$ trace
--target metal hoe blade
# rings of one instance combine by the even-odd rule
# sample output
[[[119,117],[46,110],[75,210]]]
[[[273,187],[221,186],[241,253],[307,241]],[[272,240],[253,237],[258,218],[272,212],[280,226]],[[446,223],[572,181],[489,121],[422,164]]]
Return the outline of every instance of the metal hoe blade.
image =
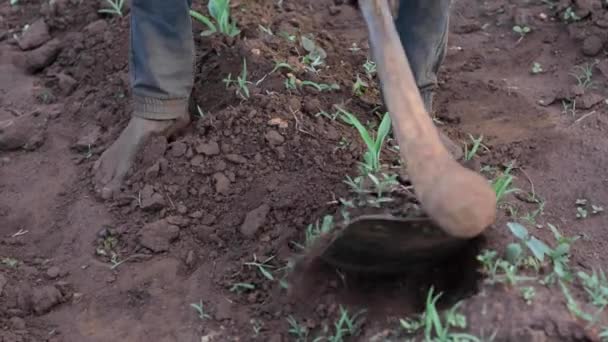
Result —
[[[445,233],[429,219],[421,218],[412,219],[395,217],[388,215],[372,215],[370,216],[362,216],[354,220],[339,233],[321,255],[321,259],[331,265],[345,270],[364,273],[397,273],[404,272],[415,267],[425,267],[444,260],[457,253],[466,245],[469,239],[463,239],[450,236]]]

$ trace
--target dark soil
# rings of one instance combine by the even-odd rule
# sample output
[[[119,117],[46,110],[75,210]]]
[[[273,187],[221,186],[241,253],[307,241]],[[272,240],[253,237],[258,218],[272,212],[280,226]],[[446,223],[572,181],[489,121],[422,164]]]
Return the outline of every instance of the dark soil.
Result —
[[[468,134],[483,135],[486,147],[475,159],[478,167],[500,169],[514,160],[515,186],[544,200],[544,210],[525,222],[521,220],[539,206],[511,193],[501,204],[499,218],[475,248],[431,269],[413,270],[404,275],[377,277],[346,273],[318,262],[290,274],[289,262],[297,259],[307,226],[329,215],[340,216],[340,199],[351,196],[344,176],[355,175],[365,147],[354,128],[317,113],[334,113],[336,103],[356,114],[363,123],[377,124],[384,107],[375,78],[367,79],[362,66],[367,61],[368,47],[364,23],[355,9],[334,0],[283,1],[282,7],[270,0],[233,1],[233,13],[242,32],[238,39],[196,36],[197,62],[192,108],[196,118],[185,134],[174,140],[153,139],[145,146],[118,199],[103,203],[93,192],[91,166],[124,127],[130,115],[127,53],[129,18],[99,15],[97,2],[19,0],[17,5],[0,3],[0,341],[296,341],[286,319],[291,316],[312,332],[308,336],[329,336],[343,305],[352,314],[365,309],[359,333],[352,341],[388,341],[406,338],[398,319],[422,311],[430,285],[444,293],[443,308],[462,300],[460,312],[467,316],[467,331],[485,340],[510,341],[596,341],[608,322],[603,311],[592,325],[573,315],[559,286],[533,283],[536,295],[529,305],[521,298],[520,286],[486,285],[475,257],[483,247],[501,252],[515,239],[506,226],[507,221],[524,222],[534,235],[552,245],[555,241],[546,224],[553,223],[564,235],[582,237],[572,245],[570,265],[575,271],[608,268],[608,219],[604,212],[577,219],[576,199],[586,199],[589,205],[608,206],[607,76],[608,12],[599,1],[559,1],[551,8],[543,2],[458,0],[454,3],[448,54],[442,69],[435,116],[439,127],[461,144],[470,143]],[[298,43],[291,42],[282,35],[314,34],[315,41],[327,52],[326,67],[317,73],[307,71],[298,59],[304,52]],[[290,91],[283,85],[289,71],[269,72],[282,60],[298,67],[290,73],[299,79],[340,86],[340,90],[318,91],[310,87]],[[251,82],[251,97],[245,102],[221,80],[239,74],[245,59]],[[572,295],[586,312],[595,312],[579,282],[570,284]],[[583,88],[571,74],[584,64],[592,66],[592,82]],[[357,73],[371,86],[361,97],[351,94]],[[522,39],[511,29],[515,24],[532,28]],[[398,165],[396,152],[386,148],[383,160]],[[252,262],[267,263],[273,279],[268,278]],[[207,316],[202,319],[191,305],[200,302]],[[563,21],[568,6],[575,13],[576,21]],[[260,30],[260,24],[276,33],[272,37]],[[543,72],[532,73],[533,63],[542,65]],[[20,37],[26,23],[33,29]],[[204,3],[194,6],[204,12]],[[195,23],[195,33],[204,28]]]

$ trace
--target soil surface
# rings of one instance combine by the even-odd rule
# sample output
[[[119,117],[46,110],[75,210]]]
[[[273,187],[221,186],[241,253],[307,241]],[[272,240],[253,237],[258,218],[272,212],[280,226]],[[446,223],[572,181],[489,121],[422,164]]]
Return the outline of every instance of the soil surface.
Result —
[[[129,9],[121,17],[98,13],[101,5],[94,1],[61,0],[51,1],[20,0],[0,3],[0,342],[51,341],[311,341],[318,336],[333,341],[392,341],[423,338],[422,334],[408,334],[399,321],[423,311],[430,285],[443,294],[440,307],[448,308],[460,301],[459,311],[467,322],[451,330],[469,332],[483,341],[600,341],[608,322],[604,309],[593,306],[578,277],[567,283],[572,302],[557,283],[526,282],[490,284],[476,257],[483,248],[503,254],[507,245],[517,240],[506,224],[517,221],[552,247],[557,244],[548,224],[554,224],[564,236],[580,238],[571,244],[569,266],[574,274],[608,267],[608,216],[600,210],[608,205],[608,92],[605,86],[608,79],[608,13],[603,1],[455,0],[452,13],[448,54],[442,68],[434,115],[437,126],[459,144],[471,146],[469,135],[485,137],[472,165],[493,180],[510,163],[516,189],[501,200],[498,220],[472,248],[443,264],[397,276],[364,276],[313,262],[308,269],[291,271],[291,263],[302,251],[307,228],[327,215],[340,219],[341,200],[354,196],[344,179],[356,175],[366,147],[355,129],[333,116],[337,105],[356,115],[367,126],[377,127],[384,110],[376,76],[364,72],[369,50],[365,25],[357,10],[337,0],[232,1],[232,13],[242,33],[236,38],[197,35],[206,28],[195,22],[197,61],[192,106],[194,121],[185,134],[175,139],[153,138],[146,144],[118,199],[103,202],[93,191],[91,166],[125,126],[130,116],[128,64]],[[308,70],[300,58],[307,54],[300,44],[301,35],[310,36],[328,55],[317,71]],[[246,59],[250,94],[246,101],[222,80],[239,75]],[[344,309],[355,322],[353,330],[335,332]],[[388,165],[399,166],[393,139],[381,158]],[[361,95],[352,94],[357,75],[369,85]],[[320,90],[299,81],[338,85],[339,89]],[[294,70],[274,69],[277,62],[288,62]],[[542,278],[552,270],[545,264],[536,276]],[[288,79],[297,78],[295,90],[285,87]],[[535,294],[526,300],[521,293],[531,287]],[[591,322],[581,317],[580,310],[593,315]],[[206,14],[205,4],[195,3],[193,7]],[[401,175],[402,190],[408,188],[405,174]],[[513,26],[531,29],[519,35]]]

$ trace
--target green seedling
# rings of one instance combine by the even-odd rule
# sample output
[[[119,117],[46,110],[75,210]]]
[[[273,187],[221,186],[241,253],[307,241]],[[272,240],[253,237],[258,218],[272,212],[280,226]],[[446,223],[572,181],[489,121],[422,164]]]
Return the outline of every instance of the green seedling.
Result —
[[[369,87],[369,84],[361,79],[359,75],[357,75],[356,80],[352,87],[353,93],[356,96],[362,96],[367,88]]]
[[[294,337],[296,342],[305,342],[307,341],[309,332],[307,327],[303,325],[300,324],[294,317],[290,315],[287,319],[288,325],[289,323],[289,328],[288,333]]]
[[[571,294],[569,289],[565,282],[559,279],[559,284],[566,299],[568,309],[573,315],[591,323],[594,319],[592,315],[583,311],[580,307],[578,303]]]
[[[259,335],[263,328],[263,323],[256,319],[251,319],[250,322],[251,325],[254,333],[254,337],[260,336]]]
[[[317,91],[321,92],[326,91],[339,90],[340,86],[337,84],[327,84],[314,82],[312,81],[305,80],[300,82],[302,87],[307,86],[314,87]]]
[[[489,151],[488,147],[482,144],[483,139],[483,135],[482,134],[479,138],[475,138],[470,134],[469,133],[469,137],[472,142],[472,145],[470,151],[468,144],[465,144],[465,160],[472,160],[477,154],[481,146],[483,148],[487,151]]]
[[[599,335],[601,342],[608,342],[608,327],[604,327],[602,331]]]
[[[284,32],[280,32],[279,35],[280,36],[285,39],[289,42],[292,43],[296,41],[297,40],[297,36],[289,34],[290,33]]]
[[[245,100],[250,97],[249,85],[253,83],[248,80],[248,76],[246,60],[243,60],[243,65],[241,73],[234,81],[230,73],[227,78],[222,81],[226,84],[226,89],[233,85],[236,85],[236,94]]]
[[[535,291],[534,287],[530,286],[526,287],[524,287],[520,289],[522,297],[527,304],[530,305],[531,305],[535,296]]]
[[[108,8],[103,8],[98,11],[99,13],[103,13],[122,17],[123,15],[123,9],[125,0],[104,0],[108,6]]]
[[[280,70],[281,69],[286,69],[292,71],[295,69],[289,64],[285,62],[275,62],[275,65],[273,69],[263,77],[254,84],[257,86],[263,82],[268,76]]]
[[[319,237],[332,231],[334,227],[333,217],[330,215],[326,215],[323,219],[322,223],[320,225],[318,220],[313,224],[308,225],[305,234],[305,247],[312,247]]]
[[[244,265],[256,267],[261,274],[267,279],[271,281],[275,280],[273,273],[269,270],[275,268],[274,266],[268,264],[273,258],[274,260],[274,256],[270,257],[264,261],[260,263],[257,259],[256,255],[255,254],[253,255],[254,259],[253,262],[248,262]]]
[[[204,306],[202,301],[201,299],[199,303],[191,303],[190,305],[198,314],[200,319],[202,320],[211,318],[211,316],[206,313],[204,309]]]
[[[580,21],[581,19],[574,11],[571,7],[569,7],[564,11],[563,16],[564,21],[569,22]]]
[[[293,74],[289,73],[284,83],[287,90],[297,90],[297,84],[298,80],[297,79]]]
[[[340,305],[340,316],[334,324],[334,335],[327,337],[327,341],[332,342],[343,342],[346,337],[354,337],[358,335],[362,321],[362,316],[365,312],[365,310],[360,311],[351,316],[350,315],[347,309]]]
[[[317,72],[317,68],[324,65],[327,54],[324,49],[317,45],[314,40],[305,36],[301,36],[300,42],[302,47],[307,53],[306,55],[302,57],[302,63],[306,65],[309,70],[313,72]]]
[[[539,74],[543,72],[544,71],[542,65],[540,63],[536,62],[534,62],[531,70],[532,74]]]
[[[259,28],[261,32],[265,33],[271,36],[275,35],[274,34],[271,29],[260,24],[258,27]]]
[[[562,100],[562,113],[567,115],[576,116],[576,100],[572,99],[573,100],[564,99],[566,100]]]
[[[512,244],[508,246],[507,251],[506,260],[497,257],[497,251],[486,250],[477,256],[477,260],[482,264],[483,272],[486,274],[487,278],[485,282],[491,285],[498,283],[505,283],[513,286],[520,282],[534,280],[537,278],[533,277],[521,276],[517,275],[518,268],[522,263],[522,252],[521,247],[516,244]]]
[[[373,61],[368,58],[364,64],[363,65],[363,70],[364,68],[366,74],[369,79],[372,79],[375,74],[376,74],[377,70],[377,64]]]
[[[11,268],[15,268],[18,266],[19,262],[18,260],[10,257],[4,257],[1,259],[1,263]]]
[[[364,161],[361,165],[363,174],[374,173],[380,170],[380,155],[384,142],[390,131],[391,127],[391,119],[389,114],[385,113],[379,126],[375,139],[371,135],[368,131],[354,115],[338,107],[338,109],[341,113],[340,117],[344,122],[353,126],[356,128],[365,144],[367,146],[367,150],[364,155]]]
[[[206,26],[207,30],[202,32],[200,36],[209,36],[218,32],[229,37],[234,37],[240,34],[241,31],[238,29],[236,23],[231,19],[230,12],[230,0],[210,0],[207,7],[211,18],[207,17],[196,11],[190,9],[190,15],[197,20]]]
[[[594,83],[592,79],[593,75],[593,70],[595,66],[595,63],[590,64],[586,63],[582,65],[575,66],[573,70],[570,75],[577,80],[577,85],[585,89],[591,87]]]
[[[10,2],[9,2],[11,6],[14,6],[18,4],[19,2],[19,0],[10,0]]]
[[[234,283],[230,289],[230,292],[241,294],[245,292],[250,291],[255,289],[255,285],[250,283]]]
[[[531,224],[536,224],[536,218],[543,213],[545,205],[545,201],[539,201],[538,203],[538,207],[537,209],[533,211],[528,213],[524,216],[521,219]]]
[[[577,210],[576,217],[579,219],[583,219],[587,218],[588,214],[588,211],[583,207],[578,207],[576,208]]]
[[[602,206],[592,205],[592,214],[595,215],[596,215],[604,211],[604,210]]]
[[[578,278],[582,281],[583,286],[588,295],[589,299],[593,305],[602,308],[608,306],[608,281],[604,272],[600,268],[599,272],[595,270],[590,274],[580,271],[577,274]]]
[[[496,194],[497,202],[500,202],[504,197],[510,193],[515,192],[520,190],[511,187],[514,177],[510,173],[512,170],[512,165],[509,165],[505,171],[493,181],[491,185],[494,190]]]
[[[472,335],[464,333],[458,333],[450,331],[450,328],[465,329],[467,325],[466,317],[457,311],[460,305],[460,302],[444,313],[443,318],[437,308],[437,303],[442,294],[434,295],[434,290],[432,287],[428,293],[424,312],[420,317],[418,323],[414,323],[402,320],[400,321],[401,327],[405,326],[410,328],[408,332],[411,333],[411,328],[424,329],[424,341],[435,342],[479,342],[480,339]]]
[[[531,32],[531,28],[527,26],[522,26],[516,25],[512,27],[513,32],[517,33],[520,37],[517,42],[518,43],[522,40],[523,40],[526,35]]]

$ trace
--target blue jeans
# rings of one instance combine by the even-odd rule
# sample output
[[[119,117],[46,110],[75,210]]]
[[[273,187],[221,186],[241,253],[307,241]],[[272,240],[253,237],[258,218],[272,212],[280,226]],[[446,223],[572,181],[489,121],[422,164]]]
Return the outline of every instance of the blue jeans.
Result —
[[[179,118],[187,113],[189,97],[193,86],[195,57],[191,18],[189,14],[191,0],[132,0],[131,15],[130,70],[134,109],[134,116],[157,120],[169,120]],[[403,0],[400,5],[396,25],[413,72],[427,108],[431,113],[432,94],[437,81],[437,73],[446,51],[450,0]]]

